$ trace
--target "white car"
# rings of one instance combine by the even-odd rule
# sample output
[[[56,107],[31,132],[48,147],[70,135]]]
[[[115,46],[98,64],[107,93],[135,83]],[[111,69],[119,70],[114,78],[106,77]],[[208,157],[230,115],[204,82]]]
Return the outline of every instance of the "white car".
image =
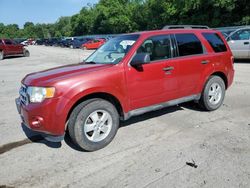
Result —
[[[227,38],[227,41],[235,58],[240,59],[250,59],[250,27],[244,27],[246,28],[241,28],[231,33],[230,34]]]

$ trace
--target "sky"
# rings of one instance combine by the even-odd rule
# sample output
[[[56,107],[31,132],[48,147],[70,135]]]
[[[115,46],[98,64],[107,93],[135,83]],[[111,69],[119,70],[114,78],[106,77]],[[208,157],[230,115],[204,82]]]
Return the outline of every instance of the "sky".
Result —
[[[84,5],[85,7],[88,3],[93,4],[98,3],[98,0],[0,0],[0,23],[9,24],[18,24],[20,28],[23,28],[24,23],[28,21],[35,23],[54,23],[59,17],[64,16],[71,16],[79,12]]]

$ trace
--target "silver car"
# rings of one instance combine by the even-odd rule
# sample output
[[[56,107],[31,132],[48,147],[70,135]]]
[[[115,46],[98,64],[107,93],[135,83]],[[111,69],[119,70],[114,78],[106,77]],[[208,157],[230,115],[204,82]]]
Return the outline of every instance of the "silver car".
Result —
[[[242,28],[235,31],[231,33],[230,34],[227,38],[227,41],[235,58],[242,59],[250,59],[250,27],[245,27],[247,28]]]

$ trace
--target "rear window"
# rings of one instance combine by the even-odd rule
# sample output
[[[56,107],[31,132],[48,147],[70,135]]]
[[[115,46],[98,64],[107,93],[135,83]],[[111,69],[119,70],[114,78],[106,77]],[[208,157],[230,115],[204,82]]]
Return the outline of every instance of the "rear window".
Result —
[[[228,51],[227,50],[226,46],[223,41],[217,33],[202,33],[203,37],[204,36],[211,46],[216,53]]]
[[[175,35],[177,42],[179,52],[179,56],[185,56],[192,55],[203,54],[203,47],[200,41],[196,36],[196,35],[191,33],[189,34],[175,34]]]

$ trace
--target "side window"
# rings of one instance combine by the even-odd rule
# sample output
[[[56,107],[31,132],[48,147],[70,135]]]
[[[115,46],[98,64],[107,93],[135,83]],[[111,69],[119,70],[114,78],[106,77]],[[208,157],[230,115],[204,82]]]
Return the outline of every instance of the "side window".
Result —
[[[177,42],[179,52],[179,56],[186,56],[190,55],[203,54],[203,47],[200,41],[196,36],[196,35],[191,33],[189,34],[175,34],[175,35]]]
[[[138,48],[137,53],[147,53],[150,55],[150,59],[151,61],[160,60],[171,58],[171,48],[170,35],[161,35],[159,36],[155,36],[148,39],[144,41],[144,43]]]
[[[5,42],[6,45],[12,45],[12,41],[8,39],[6,39]]]
[[[231,36],[230,38],[233,40],[249,40],[250,36],[250,30],[240,30],[238,31]]]
[[[202,34],[209,43],[213,49],[215,53],[216,52],[223,52],[227,51],[226,45],[225,45],[223,41],[217,33],[202,33]]]
[[[0,41],[0,45],[2,45],[3,44],[1,38]]]

